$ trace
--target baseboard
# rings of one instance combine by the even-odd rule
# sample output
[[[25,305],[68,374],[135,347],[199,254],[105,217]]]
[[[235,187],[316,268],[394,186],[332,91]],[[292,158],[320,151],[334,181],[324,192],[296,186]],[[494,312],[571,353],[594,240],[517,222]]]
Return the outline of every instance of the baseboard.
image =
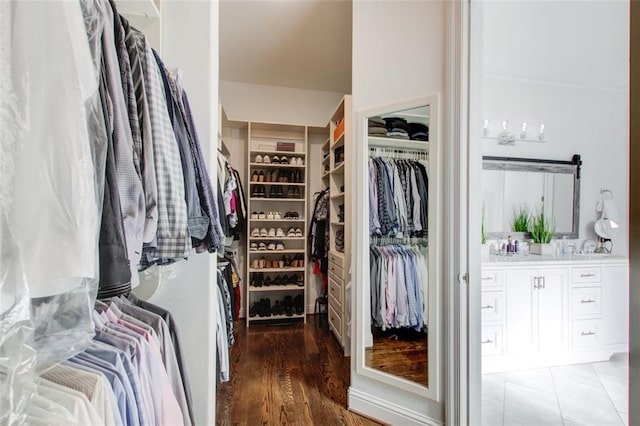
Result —
[[[348,409],[363,416],[392,425],[414,426],[422,426],[426,425],[441,426],[443,423],[416,412],[379,398],[356,389],[348,388]]]

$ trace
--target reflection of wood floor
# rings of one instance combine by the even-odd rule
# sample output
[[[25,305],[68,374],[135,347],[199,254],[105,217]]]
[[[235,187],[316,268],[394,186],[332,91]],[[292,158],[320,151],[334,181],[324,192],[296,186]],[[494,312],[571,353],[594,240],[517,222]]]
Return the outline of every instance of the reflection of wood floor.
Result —
[[[390,332],[383,333],[378,330],[374,330],[374,343],[373,348],[366,348],[365,361],[366,365],[396,376],[401,377],[426,386],[428,385],[427,338],[426,334],[422,334],[419,339],[411,339],[403,340],[401,334],[397,341],[392,337],[394,333]]]
[[[216,419],[218,425],[290,424],[301,425],[379,425],[377,423],[346,410],[347,391],[350,381],[350,358],[344,356],[335,339],[328,329],[325,318],[321,326],[315,322],[319,316],[307,316],[307,324],[299,322],[289,326],[268,326],[258,323],[247,329],[243,320],[235,323],[236,342],[230,353],[230,381],[217,386]]]

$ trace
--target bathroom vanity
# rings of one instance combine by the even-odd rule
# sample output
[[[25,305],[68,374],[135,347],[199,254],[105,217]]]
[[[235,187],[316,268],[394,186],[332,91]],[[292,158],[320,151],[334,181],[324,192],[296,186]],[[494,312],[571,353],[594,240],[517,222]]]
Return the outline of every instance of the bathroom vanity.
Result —
[[[561,258],[534,255],[512,257],[491,255],[484,259],[482,266],[482,368],[485,373],[579,363],[605,361],[614,353],[628,351],[629,301],[628,259],[619,256],[594,254],[586,258],[565,257]]]

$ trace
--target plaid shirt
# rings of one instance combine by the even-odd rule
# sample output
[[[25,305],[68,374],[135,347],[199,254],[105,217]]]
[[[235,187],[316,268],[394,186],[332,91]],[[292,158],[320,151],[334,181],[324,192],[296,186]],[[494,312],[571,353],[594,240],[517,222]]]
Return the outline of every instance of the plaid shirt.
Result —
[[[161,77],[151,49],[142,33],[133,29],[132,36],[140,52],[145,53],[141,58],[141,64],[151,127],[154,163],[157,188],[157,197],[158,217],[155,247],[144,247],[144,255],[140,265],[144,267],[156,262],[164,263],[188,256],[190,245],[182,167],[176,139],[170,121]]]
[[[106,22],[102,37],[104,69],[106,76],[107,89],[112,105],[113,144],[116,169],[116,177],[123,219],[127,251],[132,273],[132,284],[134,285],[138,283],[137,265],[141,257],[143,243],[142,239],[145,217],[145,202],[142,184],[134,162],[134,155],[133,142],[126,101],[123,92],[120,67],[115,41],[114,32],[109,29],[114,29],[114,16],[112,8],[108,2],[103,2],[102,7],[102,12]]]

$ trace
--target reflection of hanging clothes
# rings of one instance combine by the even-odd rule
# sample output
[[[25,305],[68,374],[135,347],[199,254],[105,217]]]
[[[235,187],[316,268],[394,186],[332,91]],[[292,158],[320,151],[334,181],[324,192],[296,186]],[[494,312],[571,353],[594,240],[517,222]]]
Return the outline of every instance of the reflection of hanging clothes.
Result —
[[[420,160],[410,160],[375,157],[371,157],[369,161],[369,205],[370,213],[369,226],[370,236],[387,236],[400,237],[411,236],[422,237],[427,235],[428,223],[428,176],[426,163]]]
[[[239,172],[233,168],[226,158],[220,152],[218,155],[218,174],[219,186],[222,196],[223,201],[222,205],[224,214],[220,216],[224,218],[224,234],[228,237],[233,237],[234,240],[239,240],[247,228],[247,216],[246,199]]]
[[[425,302],[423,284],[428,282],[427,251],[426,246],[396,244],[384,246],[370,246],[370,253],[371,317],[374,325],[383,329],[392,328],[409,327],[419,331],[426,324],[425,317]]]

